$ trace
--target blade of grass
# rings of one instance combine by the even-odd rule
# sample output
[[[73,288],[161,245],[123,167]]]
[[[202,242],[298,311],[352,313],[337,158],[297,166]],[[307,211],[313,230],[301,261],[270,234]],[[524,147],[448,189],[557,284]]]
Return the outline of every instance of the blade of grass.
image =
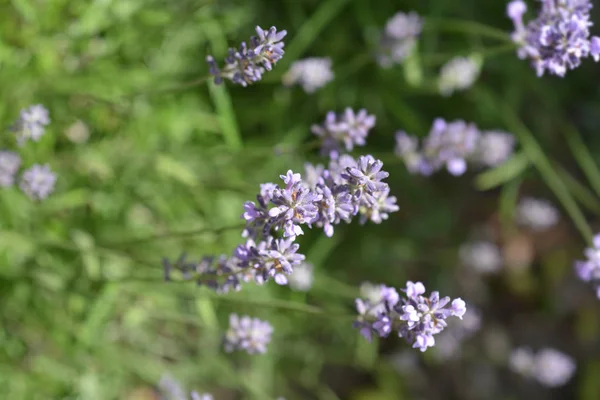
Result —
[[[425,20],[423,30],[444,31],[450,32],[465,33],[474,35],[478,35],[511,43],[513,43],[508,33],[490,26],[478,22],[455,19],[439,18],[432,18],[430,17]]]
[[[597,196],[600,196],[600,170],[583,141],[580,134],[576,128],[570,124],[566,124],[563,128],[564,135],[573,155],[589,182],[591,187],[595,191]]]
[[[520,119],[512,108],[502,100],[496,98],[491,92],[480,87],[474,90],[473,92],[477,100],[497,110],[504,120],[507,127],[518,137],[524,152],[539,172],[548,186],[554,193],[572,220],[575,226],[590,245],[592,242],[593,233],[583,214],[570,192],[561,178],[553,168],[550,161],[546,156],[534,136]]]
[[[555,168],[565,183],[566,185],[582,206],[584,206],[590,211],[600,215],[600,201],[589,189],[570,174],[561,166],[555,164]]]

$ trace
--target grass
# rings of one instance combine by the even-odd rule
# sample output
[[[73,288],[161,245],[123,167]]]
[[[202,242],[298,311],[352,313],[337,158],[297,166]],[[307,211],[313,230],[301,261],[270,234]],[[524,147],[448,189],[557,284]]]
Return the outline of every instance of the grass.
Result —
[[[568,260],[577,259],[595,231],[600,204],[598,117],[597,69],[591,60],[562,80],[551,77],[537,78],[527,63],[516,58],[508,36],[510,22],[504,16],[505,1],[472,2],[383,0],[375,6],[367,0],[286,1],[140,0],[13,0],[0,3],[0,121],[7,128],[27,105],[42,103],[50,110],[52,122],[41,140],[19,149],[24,166],[48,162],[59,176],[55,193],[44,202],[32,202],[16,188],[0,189],[0,392],[8,399],[151,400],[160,377],[167,372],[189,389],[214,393],[216,399],[341,399],[362,400],[414,398],[503,399],[524,397],[596,400],[600,320],[589,317],[600,310],[590,287],[577,286]],[[300,241],[302,251],[315,266],[315,285],[305,294],[284,287],[247,285],[240,293],[220,296],[192,283],[164,283],[161,260],[187,252],[191,258],[230,253],[240,241],[242,204],[255,198],[260,183],[276,181],[287,169],[300,170],[304,162],[321,162],[309,129],[330,111],[365,107],[378,118],[366,148],[354,152],[380,155],[390,173],[389,184],[402,210],[380,225],[340,225],[331,239],[312,229]],[[481,333],[465,345],[461,359],[443,363],[427,352],[409,374],[397,372],[389,360],[409,347],[394,338],[368,344],[352,328],[354,299],[363,280],[401,287],[408,280],[421,280],[445,293],[464,297],[485,315]],[[441,175],[427,179],[410,175],[392,152],[395,131],[402,130],[424,136],[435,117],[473,121],[483,128],[511,131],[519,140],[519,150],[507,164],[460,178]],[[285,56],[261,82],[246,88],[211,83],[204,60],[208,53],[222,60],[227,48],[249,38],[255,25],[288,29]],[[520,380],[505,377],[507,350],[498,359],[486,345],[495,332],[512,346],[551,344],[577,359],[578,374],[566,387],[552,391],[523,386]],[[482,279],[466,276],[458,261],[459,248],[467,239],[492,236],[508,253],[517,239],[534,247],[525,272]],[[417,11],[427,19],[418,57],[405,65],[383,70],[372,59],[377,33],[395,11]],[[270,320],[276,333],[267,355],[256,357],[221,352],[221,338],[231,311]],[[432,90],[441,63],[456,55],[482,54],[484,72],[473,90],[444,99]],[[313,95],[280,85],[281,77],[294,60],[311,56],[332,57],[336,79]],[[515,204],[523,194],[547,198],[564,209],[561,224],[545,235],[519,230],[514,226]],[[482,389],[470,371],[479,368],[491,372],[491,384]],[[67,133],[89,133],[88,140],[73,141]],[[15,149],[12,137],[6,131],[2,146]]]

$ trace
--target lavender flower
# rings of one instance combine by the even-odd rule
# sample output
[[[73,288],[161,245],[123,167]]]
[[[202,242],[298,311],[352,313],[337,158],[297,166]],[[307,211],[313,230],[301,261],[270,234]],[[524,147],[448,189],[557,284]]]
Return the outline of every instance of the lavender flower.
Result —
[[[26,140],[38,141],[45,132],[45,127],[50,123],[49,112],[44,106],[37,104],[21,110],[19,119],[17,120],[12,129],[15,133],[18,145],[23,145]]]
[[[295,267],[292,274],[288,277],[289,285],[292,290],[305,292],[309,290],[312,286],[314,278],[313,275],[313,265],[309,263],[303,262],[296,266]]]
[[[518,56],[522,59],[529,58],[539,77],[547,71],[551,74],[564,77],[568,69],[575,69],[581,64],[581,60],[590,56],[596,61],[600,60],[600,38],[596,36],[590,37],[589,29],[593,24],[590,20],[590,11],[593,6],[590,0],[542,0],[541,8],[536,18],[524,25],[523,16],[527,9],[526,4],[521,0],[516,0],[509,3],[507,9],[507,15],[513,21],[515,29],[512,35],[513,41],[519,45]]]
[[[21,163],[21,159],[18,154],[13,152],[7,151],[0,151],[0,187],[8,187],[14,185],[15,177],[20,167]]]
[[[321,147],[321,155],[336,158],[340,153],[342,145],[346,151],[351,151],[355,146],[364,146],[370,129],[374,128],[376,119],[374,115],[369,115],[365,109],[360,109],[357,114],[350,108],[346,108],[343,114],[338,116],[332,111],[328,112],[325,120],[322,125],[313,125],[311,129],[312,133],[321,138],[322,142]]]
[[[300,226],[301,224],[309,224],[317,218],[318,212],[318,207],[314,204],[322,199],[322,195],[310,190],[303,185],[300,174],[294,174],[290,169],[286,175],[280,175],[286,185],[284,189],[276,188],[273,192],[273,197],[271,201],[275,206],[268,211],[268,215],[273,219],[269,221],[269,225],[275,227],[275,229],[282,227],[284,237],[296,238],[295,236],[304,234]]]
[[[600,234],[593,237],[593,247],[587,248],[585,249],[584,254],[587,260],[577,260],[575,263],[575,269],[580,279],[585,282],[589,282],[595,287],[596,295],[600,300]]]
[[[466,311],[465,302],[459,298],[452,301],[450,305],[450,297],[439,298],[439,292],[432,292],[429,297],[424,297],[425,287],[421,282],[414,283],[409,281],[403,291],[406,297],[401,297],[396,290],[382,285],[379,290],[379,295],[368,299],[356,299],[356,306],[359,316],[353,325],[360,330],[361,335],[370,340],[374,332],[381,337],[387,337],[391,332],[395,332],[415,348],[425,351],[429,347],[434,346],[435,342],[434,335],[442,332],[447,325],[446,319],[451,316],[462,318]]]
[[[467,243],[460,247],[460,257],[463,264],[480,273],[493,273],[498,271],[503,265],[503,259],[501,251],[495,243],[484,241],[476,241],[474,242]]]
[[[518,202],[516,214],[517,221],[520,225],[528,227],[536,231],[542,231],[550,228],[558,223],[560,216],[557,209],[549,202],[547,200],[525,197]]]
[[[480,57],[472,56],[470,57],[456,57],[447,62],[441,69],[438,83],[440,92],[444,96],[449,96],[455,91],[462,91],[471,87],[480,75],[482,61]]]
[[[549,387],[557,387],[565,385],[570,380],[574,374],[576,369],[576,365],[573,359],[567,355],[556,350],[548,348],[546,348],[539,351],[536,356],[534,371],[535,377],[542,385]]]
[[[480,137],[474,157],[474,161],[486,167],[494,167],[499,165],[506,161],[512,154],[514,150],[515,142],[514,136],[508,133],[500,131],[482,131]]]
[[[414,12],[406,13],[399,12],[387,21],[385,28],[380,41],[380,48],[377,56],[377,60],[380,66],[387,69],[395,64],[400,64],[414,50],[418,37],[422,30],[422,20],[420,16]]]
[[[271,340],[271,336],[273,332],[273,328],[268,322],[246,316],[239,317],[237,314],[231,314],[229,318],[229,328],[225,336],[224,343],[225,351],[229,352],[236,351],[244,351],[250,354],[261,354],[266,353],[267,346]]]
[[[243,41],[238,49],[230,48],[228,57],[226,57],[224,67],[220,69],[214,58],[209,55],[206,59],[209,66],[209,73],[215,77],[214,81],[217,84],[222,83],[223,79],[229,79],[234,83],[245,87],[262,79],[262,76],[265,70],[270,71],[279,59],[281,59],[284,53],[282,40],[287,34],[286,30],[277,32],[277,28],[273,27],[266,31],[258,26],[256,28],[257,36],[251,37],[249,46]]]
[[[24,172],[21,177],[19,185],[20,189],[29,197],[34,200],[41,200],[46,198],[54,189],[55,183],[57,178],[55,173],[53,173],[48,165],[42,165],[36,164]]]
[[[318,58],[314,57],[297,61],[292,64],[289,71],[283,76],[283,83],[288,86],[295,84],[300,84],[303,88],[305,92],[311,94],[334,79],[334,75],[331,68],[332,62],[330,58]]]
[[[465,314],[460,322],[453,320],[449,323],[447,328],[436,338],[435,354],[439,359],[448,360],[456,357],[460,355],[461,346],[476,333],[480,329],[482,321],[481,313],[475,309],[470,308]]]
[[[412,173],[428,176],[445,167],[452,175],[458,176],[465,173],[469,163],[491,167],[502,162],[508,158],[513,150],[514,140],[511,135],[502,132],[492,131],[481,132],[476,125],[460,120],[449,122],[439,118],[434,121],[427,137],[423,139],[421,147],[417,138],[409,135],[402,131],[396,132],[396,155],[403,159],[408,170]]]
[[[541,349],[536,355],[529,348],[518,348],[512,352],[509,362],[509,366],[514,372],[527,378],[533,378],[543,385],[549,387],[557,387],[565,385],[571,379],[574,374],[576,369],[576,365],[573,359],[567,355],[554,349],[547,348]]]

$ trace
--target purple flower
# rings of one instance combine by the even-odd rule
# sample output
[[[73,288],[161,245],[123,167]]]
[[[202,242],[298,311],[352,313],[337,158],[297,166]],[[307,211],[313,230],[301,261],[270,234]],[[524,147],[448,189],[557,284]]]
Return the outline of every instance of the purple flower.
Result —
[[[591,283],[595,287],[596,295],[600,300],[600,234],[593,237],[593,247],[585,248],[584,254],[587,260],[577,260],[574,265],[577,274],[582,281]]]
[[[581,64],[581,60],[590,56],[597,62],[600,58],[600,38],[595,36],[590,38],[589,28],[594,24],[590,21],[590,11],[593,6],[589,0],[542,0],[542,5],[537,17],[526,24],[523,21],[523,16],[526,10],[526,4],[520,0],[510,2],[507,8],[507,14],[513,22],[515,29],[512,35],[513,41],[519,45],[518,56],[522,59],[529,58],[539,77],[547,71],[552,74],[562,77],[566,74],[567,70],[576,68]]]
[[[420,16],[414,12],[406,13],[399,12],[387,21],[384,31],[381,35],[379,53],[378,51],[377,60],[380,66],[387,69],[395,64],[400,64],[414,50],[418,37],[422,30],[422,20]]]
[[[428,135],[420,148],[418,139],[402,131],[396,132],[396,147],[395,152],[404,162],[410,172],[426,176],[445,168],[453,175],[458,176],[465,173],[469,163],[490,167],[497,165],[505,161],[513,153],[514,141],[513,136],[507,133],[496,131],[481,132],[476,125],[460,120],[448,122],[438,117],[433,123]]]
[[[225,66],[221,69],[212,56],[207,56],[206,60],[209,66],[209,73],[215,77],[214,81],[217,84],[222,83],[223,79],[229,79],[234,83],[245,87],[260,80],[265,70],[270,71],[278,60],[281,59],[284,53],[282,40],[287,34],[286,30],[278,32],[276,28],[272,27],[266,31],[258,26],[256,28],[257,36],[251,37],[249,46],[243,41],[238,49],[230,48],[228,56],[225,59]]]
[[[267,347],[272,338],[273,328],[268,322],[246,316],[239,317],[237,314],[231,314],[229,318],[229,327],[225,335],[224,342],[224,347],[226,352],[239,351],[244,351],[250,354],[261,354],[266,353]]]
[[[20,189],[29,197],[34,200],[41,200],[46,198],[54,190],[54,186],[57,178],[55,173],[53,173],[48,165],[40,165],[36,164],[24,172],[21,177],[19,184]]]
[[[290,239],[286,240],[282,239],[277,239],[272,241],[271,247],[264,252],[264,264],[254,268],[262,268],[264,271],[265,281],[267,276],[269,277],[273,277],[276,283],[280,285],[286,285],[288,282],[286,275],[291,275],[293,271],[293,265],[302,264],[300,263],[306,259],[304,255],[297,253],[299,246]]]
[[[361,330],[361,334],[369,339],[372,334],[376,333],[381,337],[387,337],[392,331],[396,331],[399,336],[404,338],[414,348],[418,348],[422,351],[435,345],[435,335],[443,331],[447,324],[447,318],[453,316],[461,319],[466,311],[466,304],[461,298],[454,299],[451,303],[449,297],[440,298],[439,293],[434,291],[429,297],[423,296],[426,287],[420,282],[416,283],[409,281],[403,291],[406,296],[401,298],[396,290],[383,286],[379,287],[379,292],[373,294],[367,299],[356,299],[358,317],[354,325]]]
[[[356,167],[347,167],[345,177],[351,185],[356,186],[362,195],[363,192],[370,197],[374,196],[376,192],[381,192],[389,188],[387,184],[381,181],[388,177],[389,173],[382,171],[383,163],[369,155],[367,156],[360,156]]]
[[[295,84],[300,84],[303,88],[305,92],[311,94],[335,78],[331,67],[332,62],[330,58],[319,58],[313,57],[297,61],[292,64],[289,70],[283,77],[283,83],[287,86]]]
[[[287,174],[280,177],[286,182],[286,187],[282,189],[275,189],[271,201],[275,206],[268,211],[268,215],[274,220],[269,223],[277,229],[283,227],[283,236],[293,238],[304,233],[299,225],[309,224],[317,218],[318,212],[318,207],[314,204],[322,199],[322,195],[307,188],[302,182],[300,174],[294,174],[290,169]]]
[[[375,125],[376,119],[374,115],[369,115],[365,109],[361,109],[356,113],[350,108],[346,108],[343,114],[338,117],[334,112],[330,111],[322,125],[313,125],[311,129],[312,133],[320,137],[322,141],[321,148],[321,154],[335,158],[339,155],[343,145],[344,151],[349,151],[353,150],[354,146],[364,146],[369,132]]]
[[[50,121],[48,110],[44,106],[37,104],[21,110],[19,119],[17,120],[12,129],[15,132],[18,144],[23,145],[26,140],[38,141],[45,132],[45,126],[49,125]]]
[[[0,187],[8,187],[14,185],[15,177],[19,169],[21,164],[21,160],[20,156],[16,153],[8,151],[0,151]]]

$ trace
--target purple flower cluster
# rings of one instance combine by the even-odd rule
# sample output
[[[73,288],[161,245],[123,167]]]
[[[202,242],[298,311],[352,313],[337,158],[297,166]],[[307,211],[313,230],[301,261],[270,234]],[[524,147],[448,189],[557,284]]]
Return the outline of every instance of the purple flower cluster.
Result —
[[[23,173],[19,185],[20,189],[29,197],[33,200],[43,200],[50,194],[53,192],[57,177],[55,173],[51,171],[49,165],[43,165],[35,164]]]
[[[590,20],[590,11],[593,6],[590,0],[541,0],[542,6],[536,18],[525,24],[522,17],[528,8],[523,0],[514,0],[509,3],[507,9],[507,15],[514,22],[515,30],[512,35],[513,41],[520,46],[518,56],[522,59],[530,58],[538,76],[542,76],[546,72],[562,77],[566,74],[567,70],[576,68],[581,64],[581,60],[590,56],[596,61],[600,60],[600,37],[595,36],[591,37],[589,29],[593,24]]]
[[[185,279],[196,279],[199,284],[204,284],[220,292],[240,289],[242,282],[253,281],[262,284],[273,278],[278,285],[286,285],[294,267],[305,261],[305,256],[298,253],[299,246],[294,240],[304,233],[303,226],[322,228],[329,238],[334,234],[334,226],[344,221],[348,223],[357,215],[361,224],[371,221],[377,224],[388,218],[389,214],[398,210],[395,197],[391,196],[388,184],[382,181],[390,175],[382,169],[383,163],[369,155],[355,159],[347,154],[330,160],[327,170],[322,166],[306,165],[306,179],[291,170],[281,177],[283,185],[268,183],[262,184],[255,202],[248,201],[244,205],[244,212],[241,217],[247,222],[242,234],[246,241],[235,249],[231,257],[221,256],[218,260],[206,258],[197,263],[187,263],[184,258],[173,264],[164,259],[165,279],[170,281],[170,271],[175,268],[181,271]]]
[[[224,79],[229,79],[234,83],[245,87],[255,82],[260,81],[265,70],[270,71],[279,59],[281,59],[284,53],[282,40],[288,33],[284,30],[278,32],[276,28],[272,27],[266,31],[258,26],[255,29],[258,36],[252,36],[248,45],[243,41],[238,49],[230,48],[228,56],[225,59],[225,65],[220,69],[213,57],[209,55],[206,59],[209,66],[209,73],[214,76],[214,80],[216,84],[222,83]]]
[[[22,164],[22,160],[18,153],[5,150],[0,151],[0,187],[9,187],[14,185],[17,180],[20,188],[31,200],[40,200],[44,199],[53,192],[57,177],[55,173],[51,171],[49,166],[36,164],[25,170],[18,179],[17,177]],[[38,141],[44,133],[46,127],[50,122],[49,113],[46,108],[38,104],[21,110],[19,119],[13,125],[11,129],[16,135],[17,144],[22,147],[27,140]]]
[[[332,111],[327,113],[325,121],[320,125],[313,125],[310,130],[322,140],[321,147],[321,155],[336,158],[342,150],[348,151],[352,151],[355,146],[364,146],[370,129],[375,126],[376,118],[374,115],[369,115],[365,108],[355,112],[350,108],[346,108],[343,114],[338,116]]]
[[[17,143],[22,146],[27,140],[38,141],[45,132],[45,127],[50,123],[49,112],[44,106],[37,104],[21,110],[19,119],[15,123],[12,129],[16,135]]]
[[[239,317],[237,314],[231,314],[229,318],[229,327],[225,335],[224,342],[225,351],[230,352],[239,350],[247,352],[249,354],[264,354],[267,350],[267,346],[271,340],[271,336],[273,332],[273,328],[268,322],[246,316]]]
[[[377,290],[372,291],[367,299],[356,299],[356,308],[359,315],[354,325],[366,339],[370,341],[374,333],[381,337],[387,337],[391,332],[395,332],[415,348],[419,348],[423,352],[429,347],[433,347],[435,343],[434,335],[442,332],[447,325],[446,319],[451,316],[455,316],[461,319],[466,311],[465,302],[459,298],[450,301],[449,297],[440,298],[439,294],[436,290],[428,297],[423,296],[426,287],[420,282],[414,283],[410,281],[406,283],[406,289],[402,289],[403,297],[393,288],[381,284]]]
[[[422,30],[423,23],[421,17],[415,12],[406,13],[398,12],[391,18],[387,22],[380,41],[379,53],[377,56],[377,60],[380,66],[387,69],[395,64],[400,64],[414,50],[418,37]]]
[[[459,120],[448,122],[438,117],[434,122],[428,135],[420,147],[418,138],[409,135],[402,131],[396,132],[396,154],[403,159],[410,172],[428,176],[444,168],[453,175],[459,176],[465,173],[469,162],[479,165],[490,167],[498,165],[505,161],[512,154],[514,146],[514,139],[512,135],[503,132],[493,131],[482,131],[474,124]]]
[[[20,156],[16,153],[9,151],[0,151],[0,187],[8,187],[13,185],[17,174],[21,165],[21,160]]]
[[[579,260],[575,262],[575,269],[580,279],[586,282],[590,282],[595,288],[597,297],[600,299],[600,233],[593,238],[593,247],[585,249],[584,254],[587,260]]]

